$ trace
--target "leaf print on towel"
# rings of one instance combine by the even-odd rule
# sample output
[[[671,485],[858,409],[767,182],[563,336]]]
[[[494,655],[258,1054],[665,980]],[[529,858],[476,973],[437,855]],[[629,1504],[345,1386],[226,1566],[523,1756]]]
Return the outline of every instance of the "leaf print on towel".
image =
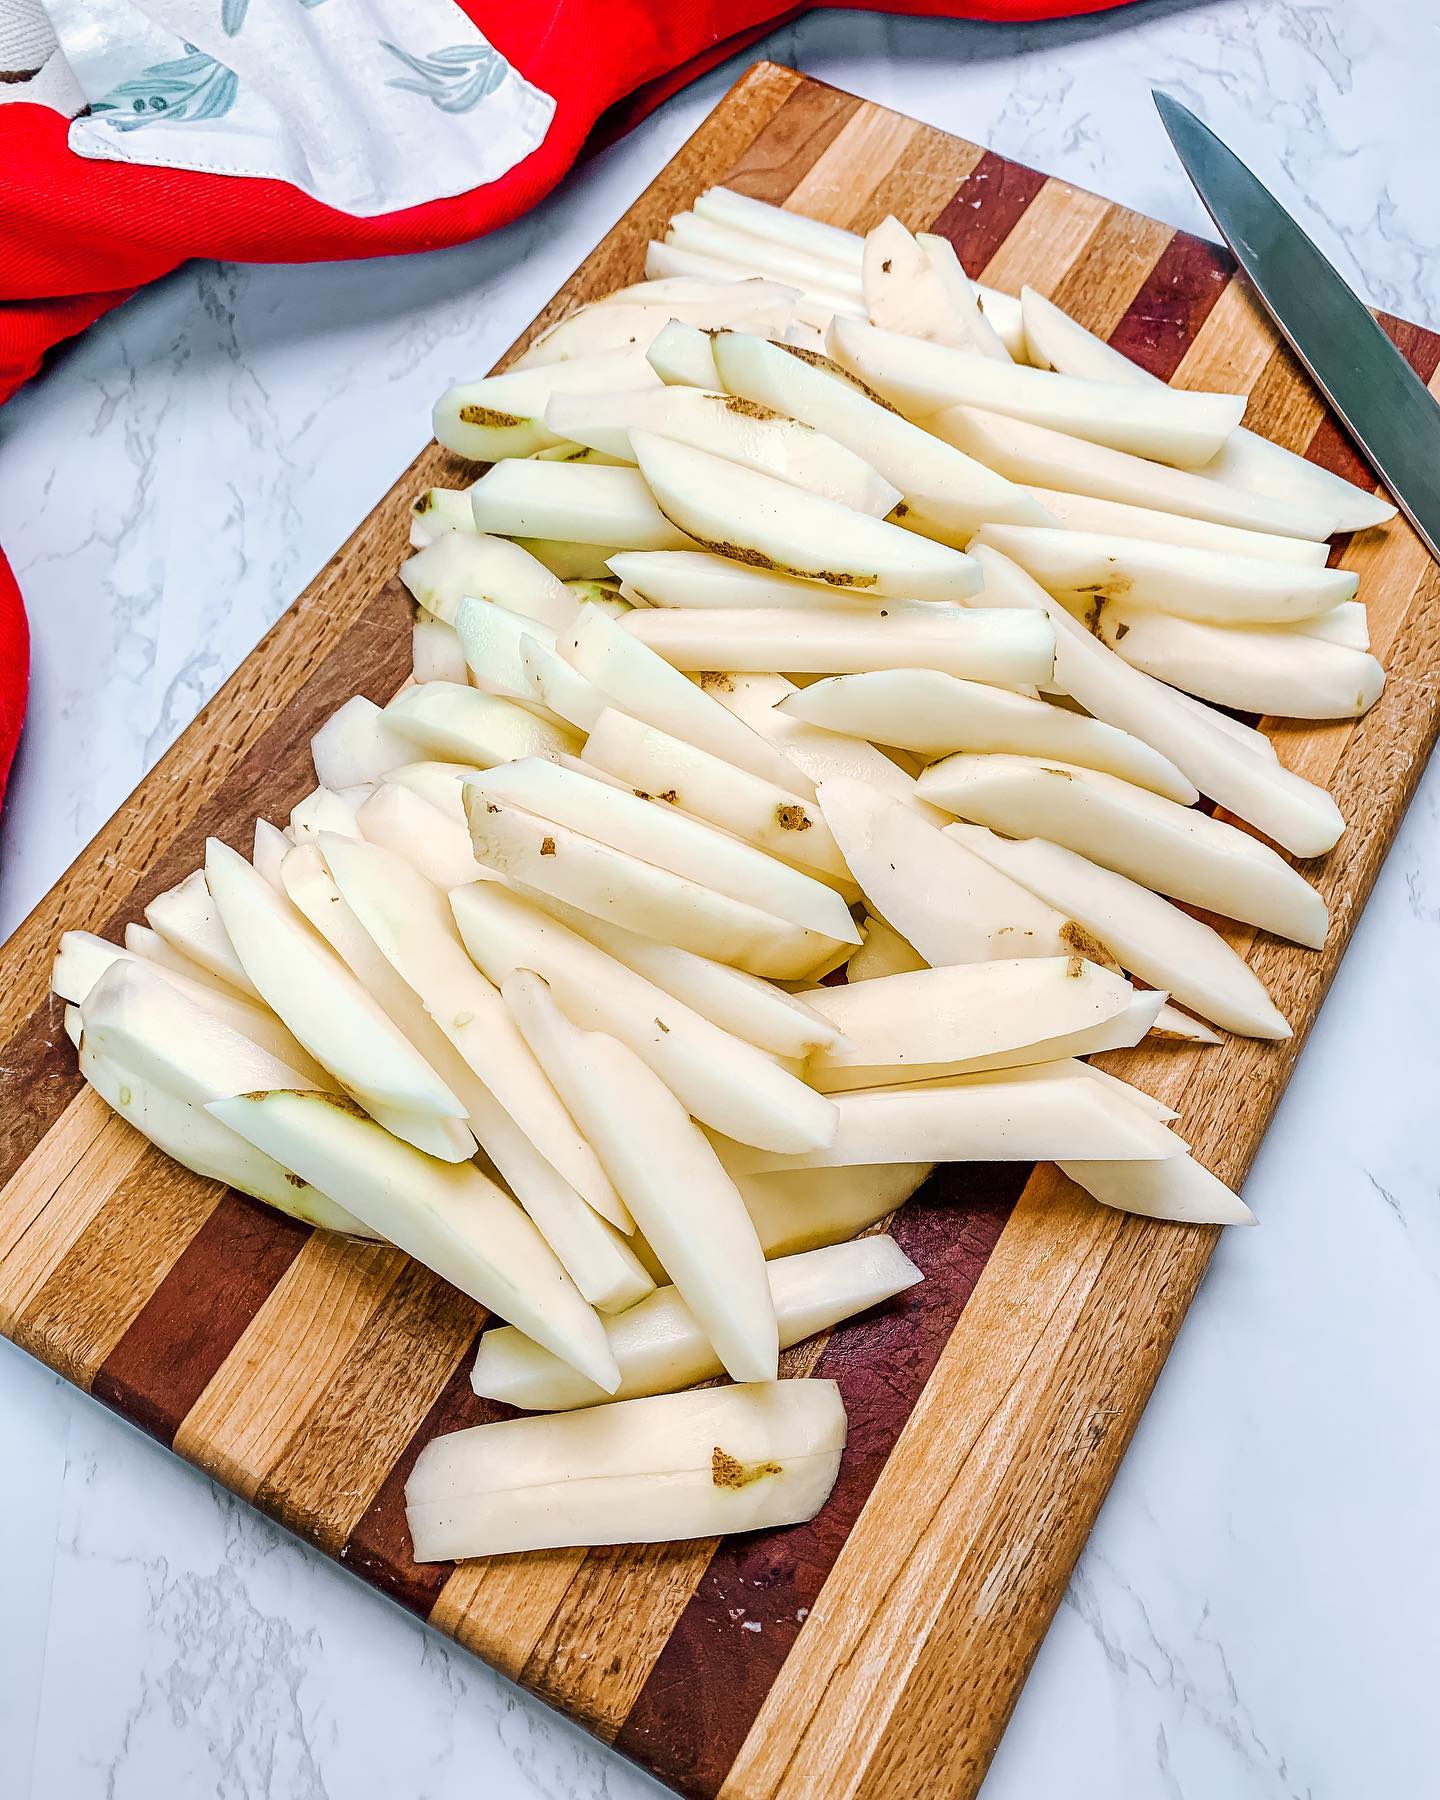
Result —
[[[196,122],[225,115],[233,106],[239,86],[235,72],[186,42],[186,56],[150,66],[143,74],[112,89],[104,98],[91,104],[91,114],[116,114],[105,122],[120,131],[130,131],[162,120]]]
[[[386,86],[426,96],[441,111],[456,113],[470,111],[503,83],[511,70],[503,58],[487,43],[451,46],[433,52],[427,57],[415,56],[382,39],[381,46],[412,72],[411,77],[395,77]]]

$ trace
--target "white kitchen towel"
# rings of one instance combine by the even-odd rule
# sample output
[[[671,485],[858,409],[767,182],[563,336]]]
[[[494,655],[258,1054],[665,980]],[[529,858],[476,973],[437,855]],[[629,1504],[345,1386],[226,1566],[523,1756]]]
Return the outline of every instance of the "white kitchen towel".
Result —
[[[82,156],[236,176],[280,178],[351,216],[373,216],[454,195],[498,179],[542,143],[554,114],[555,101],[518,74],[452,0],[42,0],[63,59],[90,108],[70,126],[69,147]],[[18,29],[35,0],[0,0],[0,24],[12,13]]]

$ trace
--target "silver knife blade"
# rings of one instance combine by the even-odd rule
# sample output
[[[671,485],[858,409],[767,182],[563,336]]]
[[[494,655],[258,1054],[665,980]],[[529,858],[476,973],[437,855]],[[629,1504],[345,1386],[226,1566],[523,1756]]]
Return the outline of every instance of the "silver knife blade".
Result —
[[[1205,207],[1289,344],[1376,470],[1391,497],[1405,513],[1433,556],[1440,560],[1440,407],[1360,300],[1295,221],[1228,147],[1187,108],[1159,89],[1151,91],[1167,133]]]

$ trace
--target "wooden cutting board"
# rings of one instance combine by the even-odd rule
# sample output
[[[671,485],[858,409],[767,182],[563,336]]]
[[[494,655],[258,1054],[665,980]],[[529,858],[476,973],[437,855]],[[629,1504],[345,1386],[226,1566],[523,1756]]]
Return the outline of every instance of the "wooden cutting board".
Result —
[[[402,1483],[432,1435],[498,1415],[467,1386],[481,1311],[399,1253],[319,1235],[175,1167],[83,1089],[46,980],[55,938],[68,925],[117,934],[153,895],[199,865],[208,832],[246,848],[256,813],[280,820],[313,782],[306,741],[328,711],[356,690],[384,701],[409,671],[408,605],[392,574],[404,552],[408,504],[420,487],[473,474],[432,446],[422,454],[2,950],[0,978],[0,1329],[49,1365],[685,1793],[759,1800],[973,1795],[1213,1247],[1213,1230],[1152,1224],[1101,1209],[1050,1169],[963,1165],[940,1173],[891,1226],[928,1279],[899,1302],[787,1354],[789,1369],[838,1379],[850,1414],[850,1443],[834,1499],[810,1526],[720,1542],[509,1557],[451,1569],[409,1561]],[[575,304],[641,276],[645,241],[712,182],[863,232],[888,212],[951,237],[968,271],[1012,292],[1027,281],[1176,385],[1248,392],[1251,426],[1355,480],[1369,478],[1218,249],[972,145],[774,65],[759,64],[735,87],[519,342]],[[1198,1158],[1237,1185],[1248,1167],[1437,734],[1440,582],[1413,534],[1400,523],[1341,546],[1337,560],[1361,573],[1376,649],[1391,671],[1383,699],[1360,724],[1270,726],[1284,762],[1334,790],[1351,824],[1336,853],[1310,870],[1332,907],[1333,931],[1319,955],[1240,929],[1231,934],[1297,1026],[1291,1043],[1143,1049],[1105,1060],[1177,1106]],[[1440,364],[1440,337],[1387,318],[1386,327],[1427,382]]]

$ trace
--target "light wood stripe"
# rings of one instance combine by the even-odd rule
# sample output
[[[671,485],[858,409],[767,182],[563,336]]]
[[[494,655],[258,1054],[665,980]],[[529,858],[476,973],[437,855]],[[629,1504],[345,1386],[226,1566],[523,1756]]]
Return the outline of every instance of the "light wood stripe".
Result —
[[[1048,179],[982,272],[986,285],[1017,295],[1025,284],[1047,295],[1079,257],[1112,208],[1108,203],[1056,178]]]
[[[1229,393],[1250,393],[1276,350],[1276,337],[1265,313],[1242,279],[1232,280],[1207,317],[1175,373],[1170,385],[1186,389],[1206,389]]]
[[[494,1558],[459,1564],[447,1581],[429,1617],[429,1622],[504,1674],[517,1681],[587,1554],[582,1550],[568,1549]]]
[[[82,1087],[44,1138],[36,1146],[0,1192],[0,1265],[8,1262],[12,1252],[53,1197],[60,1184],[109,1123],[117,1122],[111,1108],[89,1087]]]
[[[919,128],[914,121],[883,109],[862,106],[847,122],[827,148],[787,196],[783,207],[829,224],[850,227],[858,201],[863,201],[903,156]]]
[[[984,153],[978,145],[965,144],[927,125],[917,127],[904,155],[850,215],[848,228],[863,234],[892,214],[913,231],[928,229],[944,209],[965,177],[972,172]]]
[[[1108,206],[1065,273],[1048,290],[1048,298],[1095,333],[1108,338],[1134,300],[1174,236],[1170,228],[1116,206]]]
[[[269,1469],[278,1461],[293,1433],[328,1385],[407,1261],[400,1252],[381,1246],[363,1246],[318,1233],[308,1241],[176,1431],[173,1448],[249,1500],[254,1498]]]

